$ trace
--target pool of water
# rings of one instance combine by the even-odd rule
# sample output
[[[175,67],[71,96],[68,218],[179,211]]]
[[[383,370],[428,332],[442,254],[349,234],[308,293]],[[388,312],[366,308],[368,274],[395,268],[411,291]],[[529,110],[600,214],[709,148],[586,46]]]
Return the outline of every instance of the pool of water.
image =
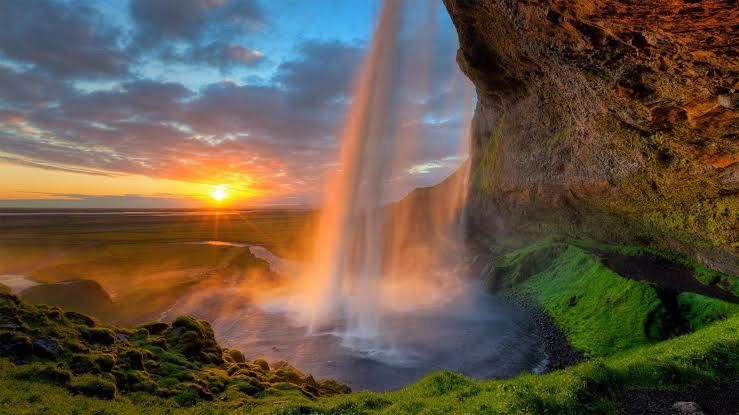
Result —
[[[279,296],[286,294],[281,291],[273,302],[253,298],[254,289],[245,290],[243,284],[220,287],[187,298],[172,307],[163,318],[169,319],[181,314],[191,314],[210,321],[218,339],[223,345],[244,351],[249,359],[286,360],[301,370],[318,378],[334,378],[347,384],[355,390],[388,390],[398,388],[417,380],[430,371],[451,370],[478,379],[511,377],[526,371],[540,371],[545,361],[543,341],[536,333],[534,325],[526,311],[500,298],[486,293],[479,281],[470,280],[452,292],[448,301],[408,310],[385,312],[381,319],[380,336],[372,340],[356,338],[346,334],[346,317],[340,311],[319,331],[311,334]],[[280,260],[259,248],[260,257],[274,261]]]

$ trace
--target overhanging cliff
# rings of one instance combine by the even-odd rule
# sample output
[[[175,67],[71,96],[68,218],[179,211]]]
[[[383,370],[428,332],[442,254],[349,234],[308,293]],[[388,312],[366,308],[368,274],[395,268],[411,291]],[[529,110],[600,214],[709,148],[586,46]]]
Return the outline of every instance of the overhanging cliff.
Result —
[[[656,245],[683,252],[715,268],[739,275],[739,92],[739,8],[734,1],[643,1],[581,0],[559,1],[533,0],[443,0],[459,33],[458,63],[477,88],[478,102],[473,122],[470,212],[472,226],[488,235],[528,232],[567,232],[601,239]]]

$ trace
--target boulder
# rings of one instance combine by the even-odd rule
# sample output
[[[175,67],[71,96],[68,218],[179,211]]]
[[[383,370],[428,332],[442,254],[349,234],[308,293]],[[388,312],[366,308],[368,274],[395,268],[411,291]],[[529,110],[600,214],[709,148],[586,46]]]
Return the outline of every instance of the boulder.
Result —
[[[678,401],[673,405],[673,409],[680,415],[702,415],[705,413],[701,409],[699,404],[695,402],[689,401]]]
[[[40,337],[32,342],[33,352],[36,356],[52,359],[56,359],[60,357],[62,350],[62,348],[57,341],[54,340],[47,337]]]

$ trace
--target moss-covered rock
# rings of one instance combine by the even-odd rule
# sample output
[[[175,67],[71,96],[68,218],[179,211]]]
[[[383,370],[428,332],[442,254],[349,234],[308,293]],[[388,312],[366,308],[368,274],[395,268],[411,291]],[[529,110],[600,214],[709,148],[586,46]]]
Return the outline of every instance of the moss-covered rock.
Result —
[[[222,351],[215,339],[212,328],[209,323],[189,316],[181,316],[174,320],[171,325],[164,333],[168,347],[182,354],[201,363],[223,364]]]
[[[65,312],[55,307],[28,304],[11,295],[0,295],[0,317],[11,323],[0,327],[0,355],[26,367],[17,378],[32,381],[38,380],[64,386],[72,393],[112,400],[119,393],[142,393],[172,399],[181,405],[187,406],[218,397],[229,399],[256,397],[265,390],[314,397],[347,392],[348,388],[337,387],[335,383],[326,383],[326,387],[284,362],[275,362],[271,367],[264,359],[247,362],[240,350],[222,349],[215,340],[211,326],[206,322],[185,316],[176,319],[172,324],[152,323],[133,329],[106,326],[82,314]]]

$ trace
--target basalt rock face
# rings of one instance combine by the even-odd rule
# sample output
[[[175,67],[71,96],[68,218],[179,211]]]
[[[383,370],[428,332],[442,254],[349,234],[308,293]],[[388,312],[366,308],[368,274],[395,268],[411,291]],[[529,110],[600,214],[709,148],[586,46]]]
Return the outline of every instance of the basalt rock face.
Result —
[[[655,245],[683,252],[715,268],[739,275],[739,36],[739,7],[734,0],[678,1],[548,0],[443,0],[459,33],[458,63],[477,88],[478,102],[473,122],[470,210],[470,222],[486,235],[557,230],[608,240]]]

